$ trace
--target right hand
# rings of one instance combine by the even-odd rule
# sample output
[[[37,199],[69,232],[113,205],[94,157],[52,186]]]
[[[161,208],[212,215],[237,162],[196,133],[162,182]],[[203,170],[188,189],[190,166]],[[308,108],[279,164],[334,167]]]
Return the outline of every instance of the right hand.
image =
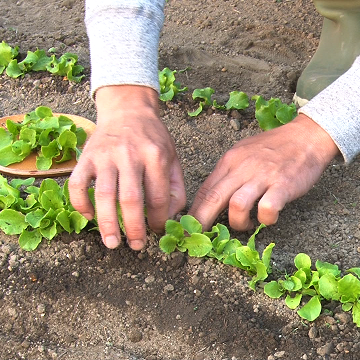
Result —
[[[87,194],[91,181],[95,178],[95,197],[97,221],[104,244],[109,248],[115,248],[120,244],[121,238],[115,203],[119,200],[129,246],[135,250],[142,250],[146,241],[146,231],[144,215],[144,203],[146,207],[149,227],[156,232],[163,231],[166,220],[181,210],[185,205],[186,198],[182,172],[173,141],[167,129],[160,119],[158,112],[158,93],[149,87],[130,85],[120,85],[116,86],[108,86],[98,89],[96,95],[97,119],[97,127],[87,143],[69,181],[69,188],[72,205],[90,221],[96,214]]]

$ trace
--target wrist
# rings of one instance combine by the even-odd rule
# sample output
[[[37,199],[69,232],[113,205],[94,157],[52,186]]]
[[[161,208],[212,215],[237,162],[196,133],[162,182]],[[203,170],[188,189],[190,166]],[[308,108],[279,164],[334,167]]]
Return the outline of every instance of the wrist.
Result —
[[[303,137],[302,141],[305,147],[306,145],[310,150],[315,152],[317,157],[323,164],[327,164],[340,153],[340,152],[336,144],[329,134],[319,125],[309,117],[304,114],[300,113],[290,124],[298,129],[293,133]]]
[[[158,94],[154,89],[145,86],[131,85],[112,85],[102,87],[97,90],[95,96],[95,102],[99,119],[113,117],[115,113],[136,113],[140,111],[143,113],[148,112],[152,113],[158,116]]]

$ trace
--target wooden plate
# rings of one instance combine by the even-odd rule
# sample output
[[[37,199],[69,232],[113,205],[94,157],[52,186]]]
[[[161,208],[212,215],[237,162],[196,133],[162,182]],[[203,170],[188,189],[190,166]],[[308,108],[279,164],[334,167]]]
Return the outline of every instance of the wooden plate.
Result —
[[[50,177],[67,175],[71,173],[77,162],[75,158],[59,164],[55,162],[49,170],[37,170],[36,165],[36,153],[32,153],[20,163],[11,164],[5,167],[0,165],[0,173],[22,177]],[[87,140],[89,138],[95,129],[96,125],[92,121],[77,115],[55,113],[54,116],[64,115],[71,119],[75,123],[77,127],[81,127],[87,132]],[[0,118],[0,126],[6,128],[6,120],[10,119],[15,122],[23,122],[25,114],[20,115],[16,115]]]

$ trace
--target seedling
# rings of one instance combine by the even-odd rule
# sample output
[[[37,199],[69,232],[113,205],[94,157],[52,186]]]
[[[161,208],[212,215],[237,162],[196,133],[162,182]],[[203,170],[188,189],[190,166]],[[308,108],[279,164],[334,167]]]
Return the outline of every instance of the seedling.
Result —
[[[88,220],[73,208],[70,202],[68,188],[68,179],[62,188],[54,179],[44,179],[39,187],[33,186],[35,178],[29,178],[24,180],[18,179],[13,179],[9,184],[4,177],[0,175],[0,210],[0,228],[5,234],[12,235],[19,235],[19,244],[22,249],[29,251],[35,250],[44,238],[50,241],[58,234],[64,231],[70,233],[74,232],[79,233],[87,225]],[[22,193],[27,195],[23,197]],[[21,187],[24,188],[21,192]]]
[[[271,243],[264,251],[261,258],[255,247],[255,236],[265,225],[260,225],[249,239],[248,244],[244,247],[238,239],[230,239],[230,234],[226,226],[219,224],[213,226],[211,232],[202,232],[202,225],[193,217],[189,215],[183,215],[179,222],[172,220],[168,220],[165,227],[166,233],[160,240],[159,245],[162,250],[167,253],[171,253],[176,250],[183,252],[188,251],[189,256],[204,257],[213,257],[225,264],[232,265],[247,271],[252,278],[248,285],[255,290],[256,283],[266,279],[271,271],[270,260],[272,249],[275,244]]]
[[[160,94],[160,100],[165,101],[169,101],[173,99],[179,92],[183,92],[187,90],[189,88],[185,87],[181,87],[180,83],[176,81],[175,74],[178,72],[175,70],[173,71],[166,67],[161,71],[159,71]]]
[[[282,103],[280,99],[276,98],[272,98],[267,102],[263,97],[258,95],[254,95],[251,100],[255,100],[255,116],[259,123],[260,128],[264,130],[269,130],[278,127],[287,123],[294,119],[297,114],[296,106],[293,102],[289,105]]]
[[[28,51],[25,59],[20,62],[19,63],[17,58],[19,51],[18,47],[13,48],[3,41],[0,45],[0,73],[1,75],[6,68],[6,74],[12,78],[17,78],[26,74],[32,71],[47,71],[54,75],[66,77],[69,81],[80,82],[84,75],[80,75],[84,69],[81,65],[77,64],[78,56],[72,53],[66,53],[58,58],[54,55],[47,56],[46,51],[37,49],[36,52]],[[49,53],[51,53],[52,49],[49,49]]]
[[[54,116],[51,109],[47,107],[41,106],[33,111],[25,115],[24,120],[19,124],[8,119],[6,122],[6,129],[0,127],[0,165],[5,166],[22,161],[33,152],[37,152],[36,164],[37,170],[46,170],[50,169],[54,161],[60,163],[67,161],[73,158],[72,153],[75,153],[77,160],[81,154],[80,146],[85,143],[87,135],[83,128],[77,128],[73,121],[64,115],[58,117]]]
[[[225,105],[220,105],[216,100],[212,100],[212,95],[214,94],[215,90],[210,87],[200,89],[194,89],[192,96],[193,100],[200,100],[198,108],[192,112],[188,112],[188,115],[192,117],[198,116],[203,110],[205,106],[212,106],[217,109],[224,110],[230,110],[234,109],[239,110],[243,110],[249,106],[249,101],[248,96],[244,92],[238,91],[233,91],[229,93],[229,99]]]

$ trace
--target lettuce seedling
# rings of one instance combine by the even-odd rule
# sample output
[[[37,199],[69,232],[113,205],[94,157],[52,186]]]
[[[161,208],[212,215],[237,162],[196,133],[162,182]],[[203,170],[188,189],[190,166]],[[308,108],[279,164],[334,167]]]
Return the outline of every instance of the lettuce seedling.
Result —
[[[264,251],[261,258],[255,247],[255,237],[258,233],[265,225],[260,225],[249,239],[248,244],[244,246],[236,239],[230,239],[230,233],[226,226],[219,224],[213,226],[211,231],[202,233],[202,226],[195,218],[189,215],[183,215],[179,222],[172,220],[168,220],[165,227],[166,233],[160,240],[159,245],[162,250],[167,253],[171,253],[176,250],[183,252],[188,251],[189,256],[204,257],[213,257],[225,264],[235,266],[247,271],[252,278],[248,285],[255,290],[256,283],[266,279],[271,271],[270,260],[272,249],[275,244],[271,243]]]
[[[87,225],[88,220],[73,208],[70,202],[68,188],[68,179],[62,188],[54,179],[44,179],[39,187],[33,186],[34,178],[29,178],[24,180],[18,179],[14,179],[9,184],[5,178],[0,175],[0,228],[5,234],[12,235],[19,235],[19,244],[22,249],[29,251],[35,250],[44,238],[50,241],[58,234],[64,231],[70,233],[74,232],[79,233]],[[28,194],[25,198],[22,193]],[[25,188],[20,192],[21,187]]]
[[[3,41],[0,45],[0,75],[6,68],[6,74],[12,78],[17,78],[26,74],[32,71],[47,71],[54,75],[57,75],[65,77],[69,80],[77,83],[81,81],[84,75],[80,75],[84,69],[81,65],[77,64],[78,56],[72,53],[66,53],[58,58],[55,55],[47,56],[45,50],[38,49],[34,52],[28,50],[26,58],[19,63],[17,59],[19,47],[12,48]]]
[[[79,147],[83,145],[87,136],[85,130],[81,128],[77,128],[73,121],[64,115],[58,117],[54,116],[51,109],[47,107],[40,106],[32,112],[25,115],[24,120],[20,123],[16,123],[10,120],[6,120],[6,129],[0,128],[0,165],[5,166],[23,161],[31,152],[37,152],[36,165],[37,169],[42,170],[46,170],[50,169],[54,161],[60,163],[72,159],[74,153],[77,160],[81,154],[81,150]]]
[[[260,128],[264,130],[269,130],[278,127],[287,123],[291,121],[296,117],[297,113],[296,107],[294,103],[292,103],[289,105],[282,103],[280,99],[276,98],[272,98],[267,102],[263,97],[258,95],[254,95],[251,100],[255,100],[255,116],[259,123]]]
[[[166,67],[161,71],[159,71],[160,96],[160,100],[165,101],[169,101],[173,99],[179,92],[183,92],[187,90],[189,88],[185,87],[181,87],[180,83],[176,81],[175,74],[178,72],[175,70],[173,71]]]
[[[229,98],[225,105],[221,105],[214,99],[212,102],[212,96],[215,91],[210,87],[200,89],[194,89],[192,96],[193,100],[200,100],[198,108],[192,112],[188,112],[188,115],[192,117],[198,116],[203,110],[205,106],[212,106],[217,109],[222,110],[232,110],[234,109],[239,110],[243,110],[249,106],[249,99],[246,93],[239,91],[233,91],[229,93]]]

